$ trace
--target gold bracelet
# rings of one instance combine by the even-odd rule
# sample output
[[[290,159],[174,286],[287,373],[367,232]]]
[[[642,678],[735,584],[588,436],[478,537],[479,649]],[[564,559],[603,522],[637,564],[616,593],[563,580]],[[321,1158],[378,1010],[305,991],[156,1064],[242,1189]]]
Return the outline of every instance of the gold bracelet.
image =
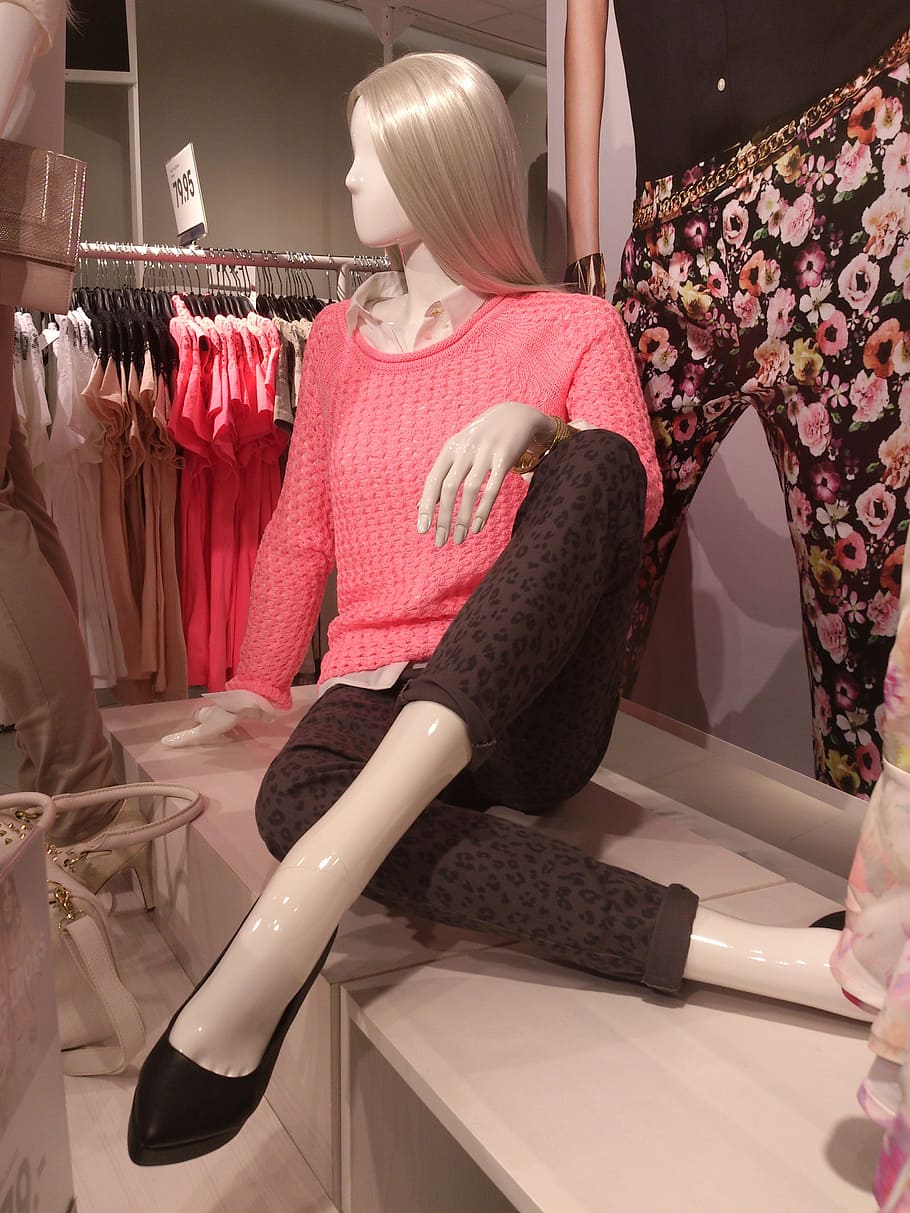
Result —
[[[525,452],[511,470],[520,475],[533,471],[559,442],[563,441],[575,433],[574,429],[560,418],[553,415],[548,415],[555,425],[554,433],[545,441],[533,438]]]
[[[568,288],[579,293],[606,298],[608,290],[604,257],[601,252],[594,252],[571,263],[566,269],[565,280]]]

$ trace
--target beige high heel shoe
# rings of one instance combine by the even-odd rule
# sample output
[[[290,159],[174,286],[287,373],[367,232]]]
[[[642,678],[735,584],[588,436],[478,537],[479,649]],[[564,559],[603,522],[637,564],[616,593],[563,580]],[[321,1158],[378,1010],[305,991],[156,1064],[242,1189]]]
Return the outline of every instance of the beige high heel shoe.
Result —
[[[48,859],[72,872],[88,890],[97,895],[111,879],[121,871],[132,870],[136,878],[146,911],[154,909],[154,897],[152,877],[152,840],[138,845],[128,845],[119,841],[119,830],[148,825],[137,798],[123,799],[113,820],[96,835],[68,846],[59,846],[48,841],[47,848]]]
[[[151,841],[174,830],[194,819],[202,810],[204,802],[200,793],[186,786],[152,783],[141,783],[53,796],[58,815],[122,801],[114,819],[93,836],[68,845],[47,844],[48,860],[72,873],[87,889],[96,894],[120,871],[131,870],[135,874],[146,910],[154,909]],[[139,804],[142,797],[154,797],[183,802],[184,807],[158,820],[148,820]]]

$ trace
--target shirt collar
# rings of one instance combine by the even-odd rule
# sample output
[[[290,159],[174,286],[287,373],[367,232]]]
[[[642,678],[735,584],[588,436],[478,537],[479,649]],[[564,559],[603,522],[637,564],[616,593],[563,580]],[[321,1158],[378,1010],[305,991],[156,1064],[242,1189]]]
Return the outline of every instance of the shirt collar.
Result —
[[[383,346],[398,345],[394,325],[373,315],[372,307],[381,300],[400,297],[407,293],[405,275],[393,271],[373,275],[358,287],[350,299],[346,319],[349,335],[362,328],[381,338]],[[453,332],[488,299],[464,286],[457,286],[428,307],[418,338],[418,345],[441,339]]]

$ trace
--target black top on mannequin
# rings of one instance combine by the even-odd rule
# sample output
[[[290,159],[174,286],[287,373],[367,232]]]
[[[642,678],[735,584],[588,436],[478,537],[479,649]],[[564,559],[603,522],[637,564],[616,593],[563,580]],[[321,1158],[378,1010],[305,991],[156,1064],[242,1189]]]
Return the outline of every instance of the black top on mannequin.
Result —
[[[767,127],[774,128],[796,116],[821,97],[860,74],[910,26],[907,0],[698,0],[615,0],[614,6],[626,70],[634,128],[638,183],[681,171],[705,159],[715,157]]]

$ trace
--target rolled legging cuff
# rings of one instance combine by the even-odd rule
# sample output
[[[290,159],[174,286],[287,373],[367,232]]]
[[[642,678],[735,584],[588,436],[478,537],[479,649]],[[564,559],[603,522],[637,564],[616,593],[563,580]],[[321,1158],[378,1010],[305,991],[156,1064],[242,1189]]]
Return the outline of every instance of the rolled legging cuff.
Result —
[[[668,887],[655,924],[641,983],[660,992],[675,994],[680,990],[689,949],[693,923],[698,904],[698,897],[687,887],[677,884],[673,884]]]
[[[460,693],[457,688],[444,687],[431,677],[418,675],[405,684],[397,700],[399,709],[411,701],[427,701],[439,704],[453,711],[465,721],[472,750],[472,757],[468,769],[473,769],[482,764],[492,751],[496,743],[491,724],[485,715],[467,694]]]

